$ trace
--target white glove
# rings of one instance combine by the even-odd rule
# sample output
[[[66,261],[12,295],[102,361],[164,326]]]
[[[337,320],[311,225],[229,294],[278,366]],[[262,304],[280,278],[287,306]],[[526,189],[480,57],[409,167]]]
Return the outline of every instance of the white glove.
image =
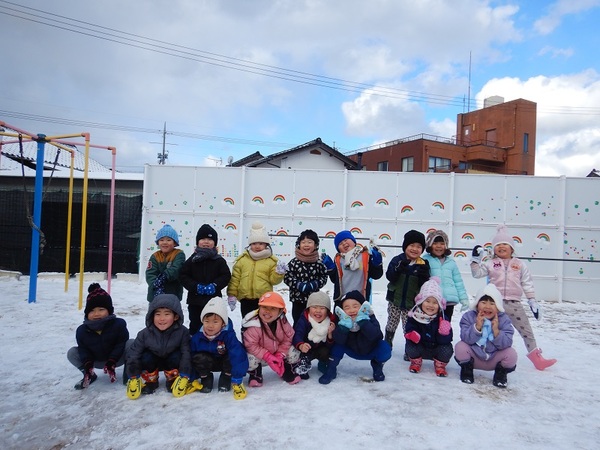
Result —
[[[532,298],[533,299],[528,299],[528,303],[533,314],[536,319],[537,320],[541,320],[542,316],[542,312],[541,307],[536,301],[536,300]]]
[[[468,310],[469,308],[469,300],[467,299],[462,299],[460,300],[461,308],[460,312],[464,312]]]
[[[238,300],[235,296],[228,296],[227,301],[231,311],[234,311],[236,307]]]
[[[473,248],[472,252],[471,263],[475,263],[480,264],[482,260],[485,250],[482,246],[478,245],[477,245]]]
[[[280,260],[277,263],[276,268],[275,270],[277,274],[282,275],[284,275],[288,269],[288,267],[286,263],[284,261]]]

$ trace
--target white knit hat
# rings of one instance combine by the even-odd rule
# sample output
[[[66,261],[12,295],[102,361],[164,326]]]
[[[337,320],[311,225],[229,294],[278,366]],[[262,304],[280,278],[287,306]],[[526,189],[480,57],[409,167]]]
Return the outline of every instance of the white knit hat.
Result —
[[[497,232],[492,241],[492,248],[499,244],[505,244],[510,245],[514,252],[514,241],[512,237],[508,233],[507,229],[505,225],[499,225],[497,228]]]
[[[471,304],[470,307],[471,310],[476,310],[478,304],[482,297],[487,296],[491,297],[493,300],[499,312],[504,312],[503,300],[502,295],[494,284],[489,283],[479,290],[474,300]]]
[[[216,314],[222,318],[225,326],[228,324],[228,306],[226,302],[223,298],[219,297],[214,297],[209,301],[203,309],[201,313],[201,322],[207,314],[212,313]]]
[[[254,222],[250,230],[248,242],[249,244],[258,243],[263,243],[270,244],[270,239],[267,232],[265,227],[259,222]]]

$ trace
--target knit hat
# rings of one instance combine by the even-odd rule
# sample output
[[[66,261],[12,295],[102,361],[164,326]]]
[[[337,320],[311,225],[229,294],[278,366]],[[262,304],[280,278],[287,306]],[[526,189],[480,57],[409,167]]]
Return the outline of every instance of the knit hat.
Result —
[[[446,249],[444,255],[447,256],[451,254],[451,250],[449,249],[448,236],[444,231],[440,230],[433,230],[428,233],[426,240],[426,245],[425,250],[429,253],[431,253],[431,248],[434,242],[444,242]]]
[[[336,234],[335,238],[334,239],[334,244],[336,251],[339,251],[338,247],[340,243],[346,239],[351,239],[356,245],[356,240],[354,236],[351,232],[347,230],[343,230]]]
[[[353,299],[357,301],[361,304],[363,304],[366,300],[365,298],[360,291],[356,290],[347,293],[342,297],[340,301],[340,305],[343,305],[344,300]]]
[[[270,306],[282,309],[284,314],[287,312],[284,301],[282,297],[279,293],[275,292],[267,292],[261,296],[258,302],[259,307],[262,306]],[[256,242],[262,242],[261,240]]]
[[[415,297],[415,305],[417,306],[422,304],[427,298],[432,297],[436,299],[442,311],[446,309],[446,301],[443,297],[440,281],[439,277],[433,276],[426,282],[422,286],[419,292]]]
[[[224,325],[228,325],[228,306],[226,302],[227,301],[220,297],[213,297],[206,305],[203,309],[201,313],[201,322],[207,314],[212,313],[216,314],[222,318]]]
[[[512,237],[508,234],[507,229],[505,225],[499,225],[497,228],[497,232],[492,241],[492,248],[499,244],[506,244],[510,245],[514,252],[514,241]]]
[[[320,248],[319,247],[319,239],[317,233],[310,229],[306,230],[302,231],[298,238],[297,237],[296,244],[295,243],[296,248],[299,248],[301,240],[308,239],[312,240],[315,244],[316,249]]]
[[[158,230],[155,241],[157,245],[159,243],[158,242],[161,238],[166,237],[170,238],[175,242],[175,246],[179,246],[179,237],[176,231],[169,224],[165,224],[162,228]]]
[[[476,310],[478,304],[482,297],[486,296],[492,298],[499,312],[504,312],[503,300],[502,295],[495,285],[490,283],[486,285],[478,291],[474,301],[471,303],[470,308],[472,310]]]
[[[317,291],[310,294],[307,301],[307,308],[314,306],[321,306],[326,308],[331,311],[331,301],[329,297],[326,293],[321,291]]]
[[[255,243],[263,243],[270,244],[270,239],[267,232],[265,227],[259,222],[254,222],[250,231],[248,242],[249,245]]]
[[[88,288],[88,295],[86,301],[86,305],[84,311],[86,317],[94,308],[99,307],[107,309],[110,315],[114,313],[114,309],[111,296],[97,283],[92,283]]]
[[[416,243],[420,244],[424,250],[426,246],[425,241],[425,237],[422,233],[414,229],[407,232],[404,237],[402,248],[405,253],[407,247],[411,244]]]
[[[203,224],[199,229],[196,236],[196,244],[197,244],[199,240],[203,239],[208,238],[213,240],[216,247],[218,240],[218,235],[215,229],[211,227],[211,226],[207,224]]]

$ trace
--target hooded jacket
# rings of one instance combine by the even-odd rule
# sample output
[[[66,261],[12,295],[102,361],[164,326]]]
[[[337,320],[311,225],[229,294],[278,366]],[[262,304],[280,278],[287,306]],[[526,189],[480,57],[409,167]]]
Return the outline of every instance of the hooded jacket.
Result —
[[[294,330],[283,313],[280,316],[275,322],[277,326],[274,334],[268,324],[263,324],[258,315],[257,310],[249,312],[244,318],[242,325],[244,329],[242,334],[244,345],[248,353],[254,356],[260,360],[264,360],[264,356],[268,352],[272,354],[281,353],[286,355],[292,345],[292,339],[294,335]]]

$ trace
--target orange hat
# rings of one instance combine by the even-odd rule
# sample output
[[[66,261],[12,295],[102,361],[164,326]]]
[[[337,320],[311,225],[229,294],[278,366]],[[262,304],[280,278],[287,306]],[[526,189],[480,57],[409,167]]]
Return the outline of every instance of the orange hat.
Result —
[[[262,306],[270,306],[282,309],[284,314],[287,313],[284,300],[282,296],[276,292],[267,292],[261,296],[258,302],[259,307]]]

